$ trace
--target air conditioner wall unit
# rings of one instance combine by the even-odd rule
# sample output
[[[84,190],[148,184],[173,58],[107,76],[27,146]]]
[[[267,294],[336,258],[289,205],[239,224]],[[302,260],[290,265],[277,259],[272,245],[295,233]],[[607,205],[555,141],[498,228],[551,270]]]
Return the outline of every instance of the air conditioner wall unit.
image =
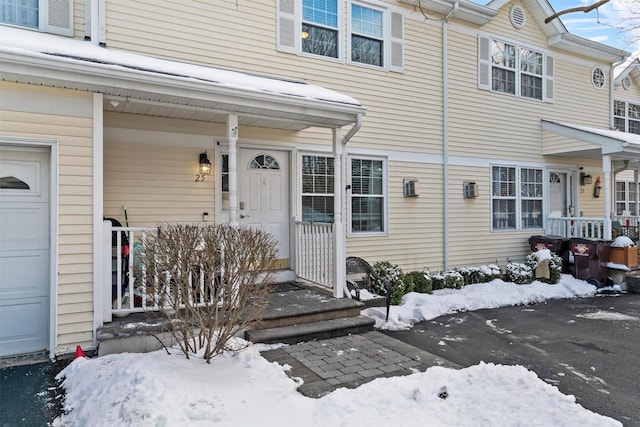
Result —
[[[463,192],[464,198],[474,198],[478,197],[479,193],[478,186],[476,182],[464,182],[463,185]]]
[[[419,182],[418,180],[410,179],[405,179],[404,181],[403,179],[404,193],[404,197],[415,197],[419,196],[420,193],[419,188]]]

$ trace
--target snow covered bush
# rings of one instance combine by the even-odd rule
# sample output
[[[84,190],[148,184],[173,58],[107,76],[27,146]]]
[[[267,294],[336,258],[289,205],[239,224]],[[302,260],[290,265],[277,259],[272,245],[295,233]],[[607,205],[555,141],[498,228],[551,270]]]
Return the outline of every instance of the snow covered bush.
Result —
[[[527,257],[526,263],[533,273],[533,277],[537,280],[551,284],[557,284],[561,278],[562,268],[562,258],[546,249],[547,250],[540,250],[530,254]],[[535,277],[536,268],[541,261],[546,259],[549,259],[549,278],[541,277]]]
[[[391,288],[392,295],[396,288],[404,288],[404,285],[402,281],[403,272],[398,265],[394,265],[387,261],[380,261],[373,264],[374,275],[371,278],[371,289],[373,293],[384,296],[387,291],[387,285]]]
[[[533,271],[529,265],[521,263],[510,262],[506,265],[505,270],[508,281],[518,284],[530,284],[533,280]]]
[[[611,243],[611,247],[633,247],[637,245],[628,237],[624,236],[619,236]]]
[[[412,275],[414,290],[414,292],[432,294],[432,281],[429,275],[428,271],[414,271],[407,274]]]
[[[490,264],[492,265],[486,265],[475,267],[466,267],[460,268],[456,270],[461,274],[464,280],[465,285],[489,282],[496,278],[500,278],[502,274],[500,268],[496,265]]]
[[[442,289],[459,289],[465,284],[463,276],[457,271],[450,270],[441,272],[429,273],[432,281],[432,286],[433,290]]]

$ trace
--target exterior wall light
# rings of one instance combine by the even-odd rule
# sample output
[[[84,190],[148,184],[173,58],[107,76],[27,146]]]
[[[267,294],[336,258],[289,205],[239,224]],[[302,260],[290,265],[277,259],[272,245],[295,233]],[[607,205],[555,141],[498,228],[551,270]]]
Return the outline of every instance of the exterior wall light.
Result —
[[[206,150],[205,152],[200,154],[199,157],[199,171],[200,175],[210,175],[211,171],[211,163],[208,159],[207,157]]]

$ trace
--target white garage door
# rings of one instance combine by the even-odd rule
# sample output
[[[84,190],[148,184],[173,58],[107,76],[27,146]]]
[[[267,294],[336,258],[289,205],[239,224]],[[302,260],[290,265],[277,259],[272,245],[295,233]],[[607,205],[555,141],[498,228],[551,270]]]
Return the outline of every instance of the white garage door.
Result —
[[[43,351],[48,348],[49,335],[50,259],[49,205],[50,199],[49,178],[49,152],[43,151],[0,147],[0,356],[6,356]]]

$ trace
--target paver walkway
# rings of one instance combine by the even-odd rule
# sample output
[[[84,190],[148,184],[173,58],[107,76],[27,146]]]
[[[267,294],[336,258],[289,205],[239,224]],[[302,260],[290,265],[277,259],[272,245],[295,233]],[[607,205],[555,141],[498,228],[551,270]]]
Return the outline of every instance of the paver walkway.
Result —
[[[352,335],[324,340],[305,342],[264,351],[260,354],[267,360],[292,367],[288,372],[291,377],[300,377],[304,382],[297,390],[304,395],[316,398],[327,394],[340,387],[353,388],[377,378],[406,375],[419,371],[423,371],[432,366],[443,366],[457,368],[458,366],[427,352],[375,331],[357,335]]]

